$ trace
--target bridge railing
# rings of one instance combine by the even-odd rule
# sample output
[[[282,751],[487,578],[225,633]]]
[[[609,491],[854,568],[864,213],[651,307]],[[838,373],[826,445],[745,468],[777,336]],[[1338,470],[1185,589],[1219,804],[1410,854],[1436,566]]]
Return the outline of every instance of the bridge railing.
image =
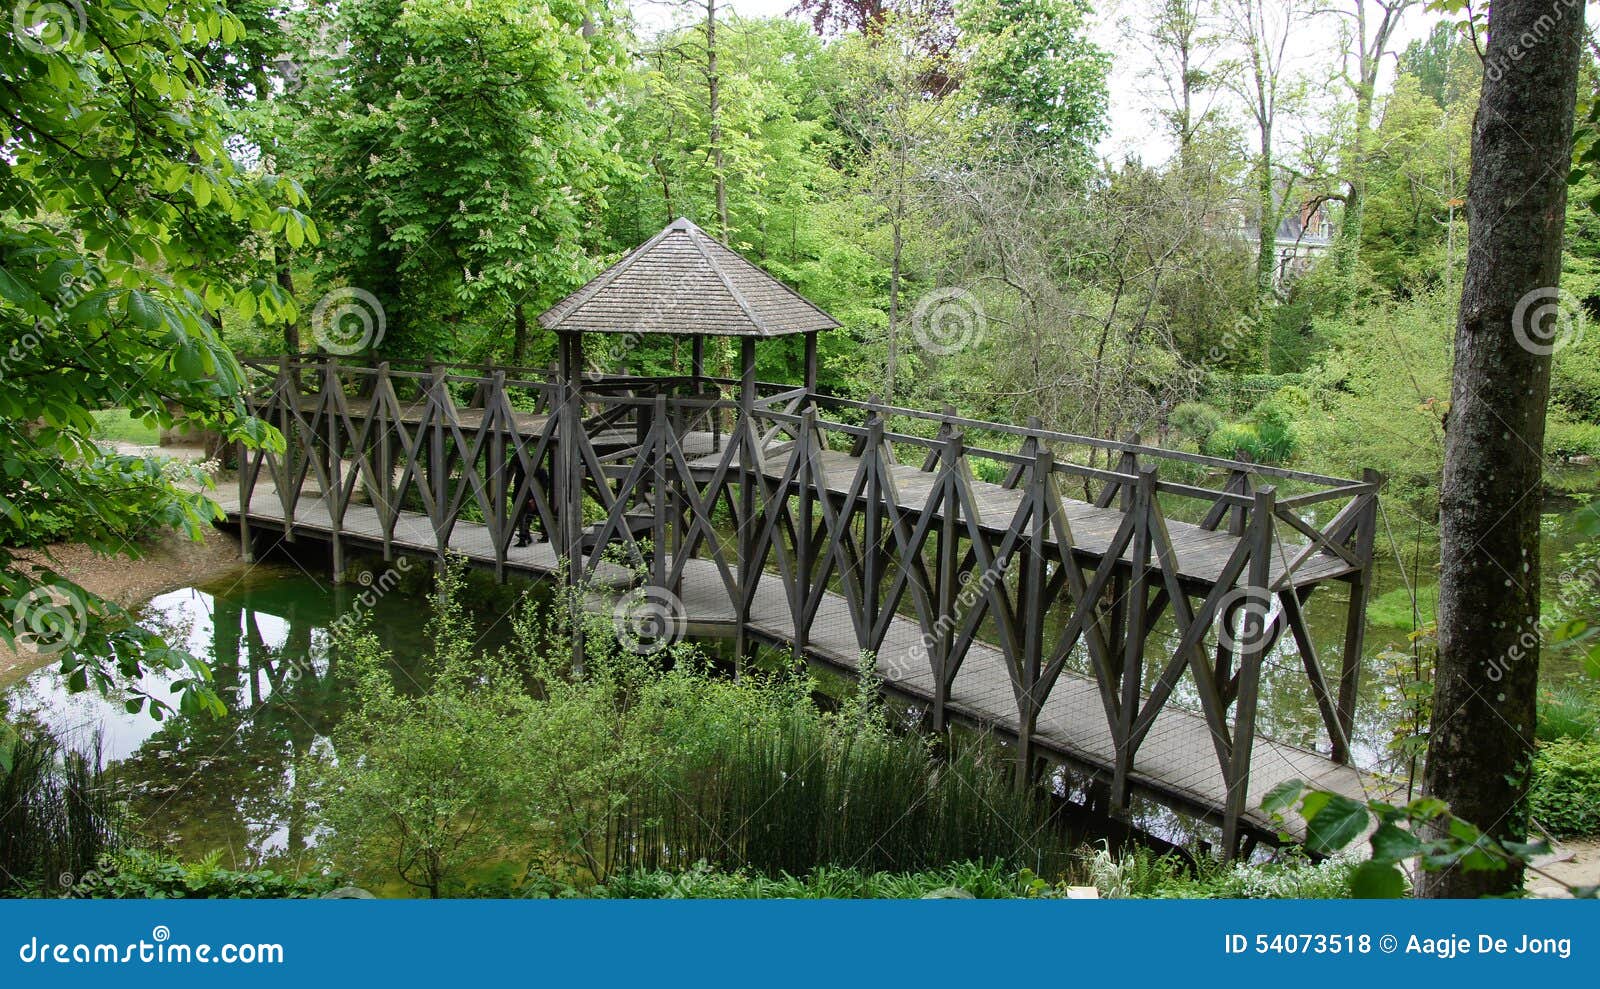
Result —
[[[773,637],[772,600],[781,601],[783,636],[797,654],[871,652],[892,682],[916,686],[936,727],[962,712],[963,666],[976,649],[998,653],[1007,673],[1022,775],[1033,773],[1039,738],[1063,734],[1050,699],[1064,675],[1091,679],[1111,745],[1100,765],[1115,803],[1125,806],[1133,780],[1150,786],[1137,757],[1175,692],[1198,699],[1228,796],[1221,818],[1231,840],[1244,813],[1263,659],[1285,633],[1293,639],[1335,760],[1349,759],[1380,478],[1370,473],[1359,481],[1201,456],[1181,451],[819,395],[770,383],[745,398],[727,378],[597,376],[572,387],[544,374],[465,374],[440,367],[354,366],[332,359],[247,361],[256,379],[251,408],[285,434],[285,454],[242,451],[239,502],[248,519],[253,499],[271,499],[286,538],[309,511],[331,528],[337,569],[349,538],[375,544],[387,555],[422,543],[443,556],[473,532],[483,545],[478,555],[504,573],[523,517],[540,530],[549,561],[563,560],[574,584],[594,581],[619,560],[638,569],[651,584],[682,596],[690,578],[724,597],[736,637]],[[1303,616],[1307,597],[1328,580],[1350,586],[1341,669],[1326,672]],[[817,632],[817,615],[842,597],[851,627]],[[1174,628],[1170,641],[1151,634],[1162,619]],[[353,529],[349,510],[359,504],[366,522]]]

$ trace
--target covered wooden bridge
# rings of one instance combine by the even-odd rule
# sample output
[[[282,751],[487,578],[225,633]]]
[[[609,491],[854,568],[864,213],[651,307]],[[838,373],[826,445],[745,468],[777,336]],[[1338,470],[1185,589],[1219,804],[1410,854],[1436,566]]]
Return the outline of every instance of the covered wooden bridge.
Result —
[[[677,221],[540,317],[560,342],[556,369],[425,367],[294,357],[246,362],[260,377],[253,408],[286,436],[287,452],[244,451],[236,500],[224,505],[246,542],[314,535],[331,543],[336,573],[352,545],[393,553],[462,554],[498,572],[561,573],[573,583],[621,590],[620,615],[666,630],[765,642],[851,673],[870,652],[889,690],[923,704],[934,729],[958,721],[984,726],[1014,744],[1025,775],[1052,759],[1101,780],[1115,811],[1136,789],[1221,822],[1228,850],[1246,836],[1276,837],[1277,827],[1258,810],[1269,788],[1291,777],[1359,797],[1365,788],[1350,759],[1379,483],[1256,466],[1170,450],[827,396],[817,391],[817,335],[837,327],[832,318],[684,219]],[[1264,661],[1281,639],[1290,644],[1320,715],[1324,752],[1256,736]],[[583,357],[585,334],[682,335],[694,341],[690,375],[648,377],[594,373]],[[1330,583],[1349,587],[1341,665],[1325,670],[1304,618],[1307,597]],[[803,335],[803,381],[784,385],[756,380],[756,352],[762,339]],[[702,346],[711,334],[739,339],[739,378],[708,376]],[[518,518],[532,519],[539,539],[518,547]]]

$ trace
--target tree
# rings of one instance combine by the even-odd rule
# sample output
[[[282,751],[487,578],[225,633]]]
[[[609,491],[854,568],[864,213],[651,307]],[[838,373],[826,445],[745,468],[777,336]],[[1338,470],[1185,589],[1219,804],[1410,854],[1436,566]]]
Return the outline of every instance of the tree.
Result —
[[[1160,92],[1155,101],[1178,146],[1180,161],[1190,164],[1191,148],[1198,134],[1218,116],[1220,107],[1217,97],[1223,87],[1222,73],[1228,70],[1221,58],[1223,47],[1214,22],[1214,0],[1150,0],[1149,6],[1125,24],[1127,32],[1143,39],[1153,67],[1147,71],[1160,78]]]
[[[337,217],[322,255],[326,274],[373,295],[383,308],[387,337],[377,343],[385,354],[416,357],[493,351],[503,338],[506,317],[525,327],[525,306],[552,304],[582,280],[611,177],[621,168],[601,105],[618,73],[623,47],[610,7],[587,0],[556,0],[532,4],[502,0],[358,0],[340,6],[333,33],[343,42],[310,85],[312,192],[325,216]]]
[[[972,48],[963,76],[972,101],[1001,112],[996,118],[1015,136],[1024,153],[1043,152],[1080,175],[1093,167],[1095,142],[1104,134],[1107,99],[1106,79],[1110,57],[1087,37],[1086,25],[1089,9],[1084,0],[968,0],[957,12],[964,42]]]
[[[1564,214],[1583,26],[1582,4],[1503,0],[1491,8],[1480,109],[1474,127],[1468,199],[1469,246],[1455,342],[1455,364],[1441,498],[1441,573],[1438,658],[1425,789],[1449,804],[1453,813],[1494,838],[1520,838],[1526,827],[1520,812],[1534,741],[1539,659],[1540,502],[1541,466],[1552,353],[1576,313],[1562,312],[1559,291]],[[1420,891],[1427,896],[1476,896],[1510,892],[1521,886],[1521,864],[1492,873],[1455,870],[1426,876]]]
[[[1341,308],[1348,304],[1362,245],[1369,162],[1372,153],[1374,108],[1377,96],[1377,81],[1384,62],[1390,54],[1391,41],[1403,15],[1418,0],[1346,0],[1346,5],[1335,10],[1345,21],[1343,29],[1346,39],[1340,77],[1353,96],[1354,116],[1344,157],[1344,210],[1336,251],[1342,293],[1338,303]]]
[[[0,320],[11,346],[0,357],[0,467],[7,479],[0,501],[0,546],[27,545],[55,527],[100,553],[139,556],[142,537],[174,527],[197,539],[219,509],[156,459],[112,454],[93,443],[94,410],[121,408],[159,426],[216,428],[232,443],[281,445],[272,428],[247,415],[241,398],[245,374],[218,335],[213,316],[223,306],[275,320],[292,314],[292,305],[273,282],[236,279],[212,232],[232,223],[261,237],[230,248],[248,253],[279,236],[298,243],[317,239],[302,190],[291,180],[239,168],[224,148],[223,103],[200,68],[199,52],[239,42],[242,25],[225,5],[207,0],[174,0],[157,15],[137,0],[113,0],[91,5],[28,5],[6,20],[0,42],[0,192]],[[72,688],[137,684],[147,664],[181,670],[184,709],[219,708],[202,664],[140,630],[123,611],[38,564],[22,563],[10,549],[0,549],[0,638],[58,658]]]
[[[1295,97],[1296,83],[1289,71],[1290,44],[1307,12],[1299,0],[1276,4],[1265,0],[1223,0],[1223,13],[1229,37],[1244,52],[1242,69],[1228,77],[1255,127],[1257,145],[1253,164],[1255,225],[1257,233],[1257,308],[1262,308],[1273,287],[1277,261],[1275,235],[1284,207],[1277,194],[1277,141],[1280,117]],[[1262,369],[1271,372],[1271,321],[1257,312],[1259,353]]]

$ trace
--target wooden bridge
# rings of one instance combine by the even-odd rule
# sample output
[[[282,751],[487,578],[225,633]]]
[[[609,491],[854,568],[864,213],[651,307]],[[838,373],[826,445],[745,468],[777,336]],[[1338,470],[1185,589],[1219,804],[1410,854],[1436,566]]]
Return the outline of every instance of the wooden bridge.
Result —
[[[1288,778],[1363,797],[1363,777],[1349,765],[1380,479],[1370,472],[1359,481],[823,395],[815,389],[816,328],[806,329],[806,385],[763,384],[755,378],[755,334],[742,335],[740,379],[706,376],[696,335],[694,374],[646,378],[586,373],[579,333],[557,324],[562,356],[557,370],[347,364],[330,357],[246,361],[258,384],[249,402],[286,437],[284,454],[242,450],[237,497],[224,503],[249,552],[263,537],[327,539],[337,575],[351,546],[398,554],[460,554],[498,573],[561,574],[576,587],[611,586],[679,632],[733,636],[741,654],[757,640],[851,673],[871,653],[888,689],[922,704],[934,730],[957,721],[983,726],[1014,745],[1023,780],[1053,759],[1100,780],[1115,811],[1137,790],[1220,822],[1230,854],[1245,836],[1275,839],[1279,828],[1258,810],[1265,792]],[[1287,635],[1319,712],[1326,753],[1256,736],[1264,659]],[[1302,610],[1315,589],[1336,582],[1349,588],[1341,667],[1325,671]],[[705,247],[697,247],[748,314],[763,315]],[[533,546],[514,546],[524,512],[539,531]],[[583,312],[583,298],[551,312]]]

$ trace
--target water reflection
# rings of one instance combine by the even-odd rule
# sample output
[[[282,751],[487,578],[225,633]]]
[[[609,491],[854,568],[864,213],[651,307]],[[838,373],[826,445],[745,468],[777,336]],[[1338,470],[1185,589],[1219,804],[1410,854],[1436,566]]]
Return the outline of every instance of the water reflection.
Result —
[[[3,700],[10,717],[45,725],[81,745],[99,731],[110,774],[125,795],[142,835],[190,859],[218,851],[227,865],[299,868],[314,843],[295,767],[326,740],[343,713],[347,697],[330,628],[354,603],[363,585],[335,587],[289,566],[256,566],[243,580],[180,590],[152,599],[141,621],[208,662],[227,710],[226,717],[154,719],[146,713],[128,713],[121,697],[69,693],[53,667],[37,671],[9,691]],[[428,566],[417,566],[403,584],[371,605],[373,630],[393,656],[397,688],[408,691],[426,689],[426,607],[419,607],[431,580]],[[509,639],[508,613],[521,589],[469,576],[484,648],[496,648]],[[140,686],[157,696],[168,696],[171,678],[150,673]]]

